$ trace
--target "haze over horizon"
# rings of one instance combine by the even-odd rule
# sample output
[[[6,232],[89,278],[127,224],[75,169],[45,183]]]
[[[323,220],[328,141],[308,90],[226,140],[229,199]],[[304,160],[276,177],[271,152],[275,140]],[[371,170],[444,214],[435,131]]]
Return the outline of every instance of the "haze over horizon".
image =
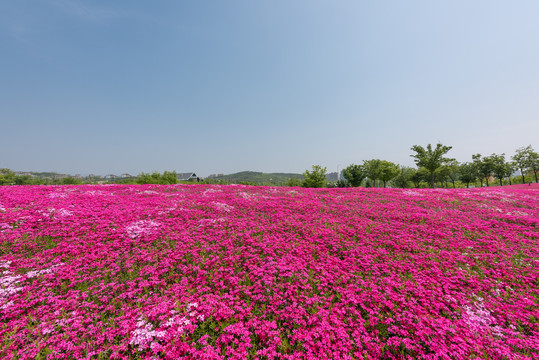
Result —
[[[374,157],[413,167],[410,146],[441,143],[454,147],[447,155],[461,161],[471,161],[471,154],[504,153],[510,157],[517,148],[530,145],[539,151],[539,21],[539,2],[530,0],[513,3],[501,1],[446,1],[370,2],[276,1],[176,2],[47,0],[0,3],[0,79],[0,123],[2,131],[0,168],[27,171],[51,171],[74,174],[136,173],[168,170],[193,171],[200,175],[250,171],[300,173],[318,163],[330,172]]]

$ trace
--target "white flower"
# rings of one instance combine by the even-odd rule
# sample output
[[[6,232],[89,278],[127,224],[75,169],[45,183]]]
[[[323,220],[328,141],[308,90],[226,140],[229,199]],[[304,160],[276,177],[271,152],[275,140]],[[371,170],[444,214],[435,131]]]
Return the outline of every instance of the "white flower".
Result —
[[[61,209],[57,211],[57,215],[59,215],[61,217],[67,217],[73,215],[73,212],[66,209]]]
[[[404,193],[403,194],[411,196],[422,196],[424,195],[419,192],[411,190],[406,190],[402,192]]]
[[[63,193],[55,192],[54,193],[50,193],[46,196],[49,198],[63,198],[67,197],[67,194]]]
[[[144,235],[148,235],[153,233],[155,229],[156,229],[161,225],[158,223],[153,221],[147,220],[142,220],[135,222],[130,225],[126,227],[126,231],[129,237],[134,238]]]
[[[26,275],[28,278],[32,278],[42,274],[47,274],[52,273],[54,269],[58,267],[63,265],[63,263],[62,263],[51,266],[52,267],[48,268],[42,270],[30,271],[26,273]]]
[[[2,232],[9,229],[14,229],[14,226],[7,223],[0,223],[0,232]],[[2,267],[1,264],[0,267]]]
[[[472,330],[477,331],[492,331],[492,333],[498,336],[502,336],[502,328],[496,324],[496,320],[491,314],[484,306],[482,297],[477,298],[478,301],[472,306],[464,306],[465,314],[466,312],[465,322]]]
[[[217,209],[227,212],[230,212],[231,209],[234,209],[234,207],[224,203],[220,203],[214,202],[216,203],[212,203],[216,206]]]
[[[143,350],[147,347],[149,342],[152,349],[159,345],[155,340],[157,338],[161,338],[165,337],[166,333],[165,331],[159,331],[153,330],[153,326],[149,323],[147,323],[141,316],[137,323],[137,328],[131,333],[132,337],[129,344],[138,346],[139,351]]]

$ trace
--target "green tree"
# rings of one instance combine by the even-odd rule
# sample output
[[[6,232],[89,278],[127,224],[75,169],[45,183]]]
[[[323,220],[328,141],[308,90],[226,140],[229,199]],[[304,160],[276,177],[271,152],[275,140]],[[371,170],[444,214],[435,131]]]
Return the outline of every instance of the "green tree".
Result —
[[[480,182],[480,186],[483,187],[483,181],[484,179],[482,174],[480,170],[481,170],[481,166],[482,158],[481,160],[482,155],[480,154],[475,154],[471,156],[473,160],[472,162],[473,166],[475,169],[477,178]]]
[[[365,179],[366,175],[365,171],[362,165],[351,164],[349,166],[342,170],[343,176],[352,187],[359,187],[363,181]]]
[[[420,169],[414,169],[414,172],[411,174],[410,179],[413,183],[415,188],[417,188],[421,187],[421,183],[425,181],[428,183],[431,180],[429,179],[430,175],[429,173],[426,169],[422,168],[418,168]]]
[[[535,182],[539,182],[538,178],[539,166],[539,154],[533,149],[531,145],[529,145],[526,147],[520,148],[516,150],[516,154],[512,158],[516,166],[519,170],[521,174],[523,183],[526,182],[525,178],[525,174],[529,172],[534,172]]]
[[[298,187],[302,185],[302,180],[299,178],[295,177],[291,177],[286,180],[286,186],[293,187]]]
[[[371,160],[367,160],[363,161],[363,168],[367,177],[371,180],[373,188],[374,187],[376,187],[376,181],[380,179],[381,173],[381,166],[382,160],[377,159],[373,159]]]
[[[444,155],[448,153],[452,148],[452,146],[446,146],[438,143],[433,150],[431,144],[428,144],[426,149],[421,146],[417,145],[412,146],[411,150],[415,151],[417,153],[410,156],[415,158],[415,162],[418,167],[424,168],[428,171],[430,175],[430,179],[431,187],[434,188],[435,173],[438,168],[444,164],[454,160],[450,158],[445,158]]]
[[[61,179],[60,182],[63,185],[78,185],[82,184],[82,180],[71,177],[65,177]]]
[[[327,168],[319,165],[312,165],[312,171],[307,170],[303,173],[304,179],[302,183],[302,187],[317,188],[324,187],[326,183],[326,176]]]
[[[539,153],[536,152],[531,149],[529,156],[530,169],[534,172],[535,180],[536,183],[539,182],[537,173],[539,172]]]
[[[176,184],[178,180],[177,181],[177,177],[178,179],[176,171],[168,172],[170,171],[165,171],[161,177],[161,179],[160,179],[162,184]]]
[[[409,188],[410,186],[410,182],[412,182],[412,178],[417,171],[413,168],[407,167],[400,167],[399,172],[399,174],[394,178],[392,182],[395,187],[400,188]]]
[[[511,177],[515,171],[516,169],[515,163],[511,161],[507,161],[509,162],[506,162],[505,171],[505,175],[507,178],[510,186],[512,183]]]
[[[384,160],[383,159],[380,163],[380,173],[379,177],[380,179],[383,183],[383,187],[385,188],[388,181],[390,181],[394,178],[399,174],[400,170],[398,165],[388,161]]]
[[[342,188],[351,187],[351,184],[345,179],[340,179],[335,183],[335,187]]]
[[[531,145],[517,149],[515,153],[511,158],[515,163],[516,166],[520,172],[520,174],[522,177],[522,184],[526,183],[525,175],[530,167],[530,160],[529,155],[530,151],[533,151]]]
[[[451,160],[448,164],[444,165],[448,167],[447,176],[450,180],[452,183],[454,189],[455,187],[455,182],[459,179],[460,175],[460,163],[456,160]]]
[[[15,172],[7,168],[3,168],[1,169],[0,170],[0,185],[10,185],[15,184],[15,180],[16,176]]]
[[[138,175],[136,180],[137,184],[159,184],[161,180],[161,176],[159,172],[155,171],[152,173],[145,173],[143,172]]]
[[[451,168],[446,164],[445,164],[441,166],[435,171],[435,182],[440,182],[440,186],[443,187],[447,188],[447,181],[451,173]]]
[[[499,179],[500,186],[503,186],[503,179],[507,176],[508,168],[505,158],[505,154],[502,153],[501,155],[493,154],[488,157],[487,156],[488,161],[492,164],[492,174],[493,172],[495,178]]]
[[[474,182],[477,180],[478,176],[477,170],[476,166],[472,163],[470,163],[466,162],[466,163],[461,164],[459,168],[459,172],[460,180],[465,184],[467,188],[469,188],[469,184]]]
[[[30,175],[19,175],[15,176],[15,184],[18,185],[28,185],[33,183],[33,180]]]
[[[484,157],[483,159],[481,154],[476,154],[472,156],[475,165],[478,171],[480,182],[482,187],[482,181],[484,178],[487,188],[489,185],[489,179],[492,175],[494,170],[494,161],[492,157]]]

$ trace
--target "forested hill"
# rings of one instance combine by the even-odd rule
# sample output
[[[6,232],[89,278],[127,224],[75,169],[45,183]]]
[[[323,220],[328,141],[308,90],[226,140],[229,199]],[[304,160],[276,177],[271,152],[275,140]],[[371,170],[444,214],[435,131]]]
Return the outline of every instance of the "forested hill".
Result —
[[[303,179],[303,175],[299,174],[291,173],[266,173],[250,171],[245,171],[226,175],[220,175],[215,177],[211,177],[211,179],[219,180],[223,180],[230,183],[251,183],[259,185],[284,185],[288,179],[292,178]]]

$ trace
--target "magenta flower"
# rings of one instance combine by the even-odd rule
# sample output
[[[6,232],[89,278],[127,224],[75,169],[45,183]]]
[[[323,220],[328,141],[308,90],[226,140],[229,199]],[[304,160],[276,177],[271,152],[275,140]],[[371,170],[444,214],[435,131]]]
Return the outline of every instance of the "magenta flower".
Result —
[[[105,186],[85,185],[77,186],[0,186],[0,358],[11,359],[348,359],[539,359],[539,245],[539,191],[527,186],[480,189],[316,189],[199,185],[115,185]]]

